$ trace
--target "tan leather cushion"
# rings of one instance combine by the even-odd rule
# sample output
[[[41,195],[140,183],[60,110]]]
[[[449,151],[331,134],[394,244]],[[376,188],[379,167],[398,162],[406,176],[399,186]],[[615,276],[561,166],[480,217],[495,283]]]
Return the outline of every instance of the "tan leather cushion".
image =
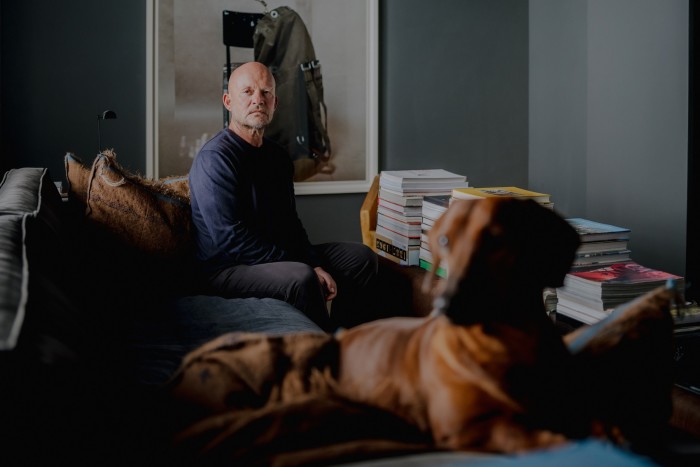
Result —
[[[71,153],[67,153],[64,158],[64,162],[66,175],[66,179],[68,183],[67,191],[69,200],[79,203],[80,206],[84,207],[86,203],[87,191],[90,173],[90,167],[85,165],[82,160]]]
[[[152,180],[130,173],[117,163],[115,154],[109,150],[96,157],[88,176],[85,194],[86,218],[104,228],[123,242],[141,251],[165,258],[173,257],[189,250],[191,242],[191,217],[187,177],[175,177],[159,180]],[[75,186],[76,198],[80,199],[79,191],[84,179],[84,171],[67,159],[67,174],[70,178],[72,171],[75,176],[69,180],[71,187]]]

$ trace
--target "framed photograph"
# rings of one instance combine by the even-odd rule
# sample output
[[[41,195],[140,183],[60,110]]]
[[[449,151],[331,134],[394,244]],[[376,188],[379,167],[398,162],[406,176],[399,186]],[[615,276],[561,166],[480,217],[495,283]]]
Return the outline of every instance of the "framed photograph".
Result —
[[[321,74],[325,106],[325,120],[330,150],[319,164],[318,158],[293,156],[295,167],[295,190],[297,194],[314,194],[368,192],[378,167],[378,0],[291,0],[282,2],[273,0],[205,0],[194,2],[183,0],[147,0],[147,176],[156,178],[188,174],[193,159],[203,144],[226,125],[228,115],[222,104],[228,62],[234,69],[236,64],[255,60],[255,48],[224,45],[224,17],[232,12],[253,14],[256,18],[276,14],[275,9],[286,7],[294,12],[308,32]],[[251,32],[258,23],[246,24]]]

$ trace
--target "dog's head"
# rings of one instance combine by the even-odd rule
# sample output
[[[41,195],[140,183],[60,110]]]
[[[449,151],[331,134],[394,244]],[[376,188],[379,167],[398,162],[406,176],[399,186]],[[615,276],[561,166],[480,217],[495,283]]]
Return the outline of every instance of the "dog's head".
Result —
[[[577,232],[562,218],[550,209],[546,208],[531,200],[521,200],[513,198],[489,198],[481,200],[455,200],[435,224],[428,235],[430,249],[433,256],[434,272],[442,262],[448,272],[447,280],[437,281],[434,273],[426,277],[426,286],[436,299],[436,307],[446,311],[450,304],[454,304],[459,294],[461,301],[491,303],[505,300],[509,294],[519,294],[523,300],[528,300],[533,294],[541,296],[542,288],[561,286],[565,275],[569,270],[580,240]]]

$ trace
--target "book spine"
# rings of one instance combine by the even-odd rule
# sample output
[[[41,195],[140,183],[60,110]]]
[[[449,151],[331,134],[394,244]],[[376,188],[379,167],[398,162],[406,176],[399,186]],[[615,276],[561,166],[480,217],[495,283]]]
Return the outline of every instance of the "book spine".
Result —
[[[419,236],[413,236],[409,237],[393,231],[383,226],[379,225],[376,229],[376,234],[391,242],[395,245],[410,246],[415,246],[420,245],[421,241]]]
[[[419,219],[421,219],[422,211],[412,210],[411,208],[403,209],[399,205],[394,205],[394,207],[383,205],[380,200],[377,210],[377,212],[405,223],[415,223]]]
[[[404,223],[394,220],[378,212],[377,224],[377,228],[382,227],[405,237],[419,238],[421,231],[421,224],[410,224]]]
[[[407,245],[395,244],[390,240],[385,238],[378,234],[375,240],[376,251],[379,255],[387,258],[401,265],[418,265],[418,259],[419,249],[415,247],[409,248]]]

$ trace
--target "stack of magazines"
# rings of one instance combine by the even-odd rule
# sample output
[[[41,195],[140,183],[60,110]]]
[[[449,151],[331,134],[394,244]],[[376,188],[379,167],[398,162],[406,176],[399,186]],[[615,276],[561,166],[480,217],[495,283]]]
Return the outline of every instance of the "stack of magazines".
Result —
[[[586,324],[591,324],[607,317],[614,308],[665,284],[669,279],[673,279],[680,293],[684,290],[684,278],[670,273],[646,267],[630,260],[623,262],[615,263],[595,269],[584,271],[571,271],[566,275],[563,286],[557,289],[557,313]]]
[[[631,252],[628,246],[631,232],[629,228],[612,225],[581,218],[570,218],[566,221],[578,232],[581,242],[572,265],[572,270],[581,270],[594,269],[611,264],[629,261]]]

